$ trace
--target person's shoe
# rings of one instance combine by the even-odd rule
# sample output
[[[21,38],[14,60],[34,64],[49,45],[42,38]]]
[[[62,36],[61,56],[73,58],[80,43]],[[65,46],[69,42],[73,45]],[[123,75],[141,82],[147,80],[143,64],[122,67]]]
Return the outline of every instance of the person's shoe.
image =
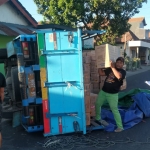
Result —
[[[122,132],[124,130],[122,128],[118,128],[114,131],[117,132]]]
[[[95,120],[95,122],[99,124],[99,123],[104,126],[108,126],[109,124],[104,120]]]

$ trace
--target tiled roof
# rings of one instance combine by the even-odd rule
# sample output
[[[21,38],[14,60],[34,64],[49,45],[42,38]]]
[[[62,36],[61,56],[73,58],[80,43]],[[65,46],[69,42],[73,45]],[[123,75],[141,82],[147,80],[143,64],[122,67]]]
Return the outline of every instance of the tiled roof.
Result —
[[[143,22],[145,26],[146,24],[147,26],[145,19],[145,17],[139,17],[137,18],[133,18],[129,19],[128,23],[129,21],[129,23],[136,22]]]
[[[123,34],[121,38],[117,38],[116,40],[117,44],[118,42],[121,43],[133,40],[139,40],[138,36],[137,38],[136,36],[131,30],[130,31],[125,33],[126,34]]]
[[[0,22],[0,35],[15,36],[17,36],[21,34],[29,34],[34,33],[32,32],[36,30],[36,29],[29,26],[25,26],[21,25],[8,23],[2,22]]]

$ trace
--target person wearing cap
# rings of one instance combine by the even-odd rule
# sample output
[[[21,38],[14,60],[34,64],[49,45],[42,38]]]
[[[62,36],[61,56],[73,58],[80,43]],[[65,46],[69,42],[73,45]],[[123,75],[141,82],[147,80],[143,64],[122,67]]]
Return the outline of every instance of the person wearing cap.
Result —
[[[115,131],[115,132],[119,132],[123,131],[122,119],[121,118],[118,108],[118,95],[120,88],[121,87],[123,83],[123,79],[124,79],[126,75],[126,71],[123,68],[124,62],[124,58],[122,57],[118,57],[115,63],[111,61],[110,62],[110,67],[105,69],[102,68],[98,69],[100,76],[106,76],[106,78],[103,86],[101,91],[99,92],[95,105],[96,116],[95,119],[96,119],[95,121],[105,126],[109,125],[108,124],[106,121],[101,119],[101,114],[100,116],[101,110],[101,106],[107,101],[114,116],[114,118],[116,122],[117,128]]]

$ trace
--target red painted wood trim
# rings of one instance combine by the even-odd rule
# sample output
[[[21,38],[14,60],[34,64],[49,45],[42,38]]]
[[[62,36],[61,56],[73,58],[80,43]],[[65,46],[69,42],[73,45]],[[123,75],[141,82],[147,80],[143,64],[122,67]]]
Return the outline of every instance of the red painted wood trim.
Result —
[[[59,127],[59,131],[61,135],[62,133],[62,117],[58,117]]]
[[[9,1],[10,0],[0,0],[0,6]]]
[[[48,118],[46,118],[46,113],[49,111],[48,106],[48,100],[44,100],[42,101],[43,107],[43,114],[44,128],[44,134],[46,134],[50,133],[50,119]]]

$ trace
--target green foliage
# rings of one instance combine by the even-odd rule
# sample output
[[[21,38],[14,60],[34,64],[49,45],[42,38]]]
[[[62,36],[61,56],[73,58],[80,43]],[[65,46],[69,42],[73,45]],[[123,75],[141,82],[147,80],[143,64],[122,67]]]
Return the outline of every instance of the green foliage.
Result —
[[[50,23],[60,24],[63,25],[67,25],[71,27],[76,27],[78,22],[82,22],[85,26],[86,29],[91,30],[93,29],[98,30],[103,29],[107,31],[106,34],[102,35],[99,40],[99,43],[106,42],[113,43],[115,38],[120,36],[129,30],[130,26],[128,23],[128,20],[137,13],[139,12],[138,9],[142,7],[142,3],[147,2],[147,0],[34,0],[38,8],[38,12],[44,16],[45,20],[46,21],[50,21]]]

